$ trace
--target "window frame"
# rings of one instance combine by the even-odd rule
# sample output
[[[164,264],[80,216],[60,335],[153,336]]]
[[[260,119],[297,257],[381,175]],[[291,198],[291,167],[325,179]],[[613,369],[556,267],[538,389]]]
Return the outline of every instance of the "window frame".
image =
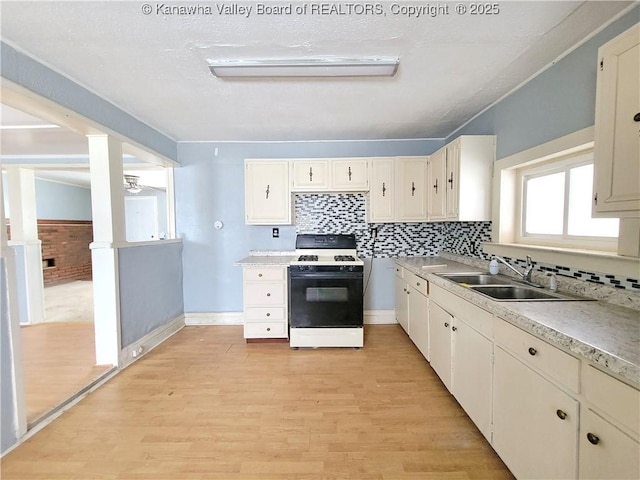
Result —
[[[519,244],[594,250],[610,252],[616,252],[618,243],[618,236],[612,237],[604,237],[571,235],[568,233],[569,213],[570,179],[570,169],[593,164],[593,147],[579,152],[564,154],[543,162],[533,162],[527,165],[523,165],[516,169],[516,187],[515,191],[516,215],[515,242]],[[563,226],[561,234],[543,234],[529,233],[525,231],[526,223],[526,182],[531,179],[538,178],[564,172]]]

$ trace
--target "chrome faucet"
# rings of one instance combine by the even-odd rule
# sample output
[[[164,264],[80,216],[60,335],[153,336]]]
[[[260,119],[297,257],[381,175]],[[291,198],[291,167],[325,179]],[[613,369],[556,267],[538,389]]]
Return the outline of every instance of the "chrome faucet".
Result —
[[[526,265],[523,271],[520,271],[511,265],[504,259],[498,256],[494,256],[494,258],[502,263],[514,272],[521,277],[523,282],[529,285],[541,288],[544,286],[534,283],[532,280],[532,274],[533,268],[532,260],[531,256],[527,255],[526,258]]]

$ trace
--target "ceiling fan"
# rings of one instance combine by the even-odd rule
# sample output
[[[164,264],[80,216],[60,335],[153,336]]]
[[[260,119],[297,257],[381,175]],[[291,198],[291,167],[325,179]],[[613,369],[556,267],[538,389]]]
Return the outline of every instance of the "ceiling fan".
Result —
[[[139,183],[140,177],[136,175],[128,174],[124,174],[124,189],[128,192],[134,194],[140,193],[144,190],[153,190],[164,191],[163,189],[141,184]]]

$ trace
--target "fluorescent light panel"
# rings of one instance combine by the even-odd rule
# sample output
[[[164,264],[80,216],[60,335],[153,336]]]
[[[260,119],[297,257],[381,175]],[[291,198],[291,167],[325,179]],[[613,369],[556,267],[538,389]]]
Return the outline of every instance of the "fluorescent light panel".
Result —
[[[394,76],[399,64],[399,58],[303,58],[305,59],[257,60],[237,60],[209,61],[209,68],[212,74],[218,77],[342,77],[365,76]]]

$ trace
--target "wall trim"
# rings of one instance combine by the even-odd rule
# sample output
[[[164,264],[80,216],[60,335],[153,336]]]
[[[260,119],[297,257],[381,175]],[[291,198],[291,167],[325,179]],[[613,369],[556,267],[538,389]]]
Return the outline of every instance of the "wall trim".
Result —
[[[244,316],[243,312],[195,312],[193,313],[186,313],[184,314],[186,326],[209,325],[244,325]]]
[[[121,349],[119,357],[119,369],[125,368],[165,341],[180,330],[185,326],[185,318],[184,314],[180,314],[169,322],[153,330],[135,342]]]
[[[395,310],[368,310],[364,312],[364,324],[396,324],[397,322],[395,316]]]

